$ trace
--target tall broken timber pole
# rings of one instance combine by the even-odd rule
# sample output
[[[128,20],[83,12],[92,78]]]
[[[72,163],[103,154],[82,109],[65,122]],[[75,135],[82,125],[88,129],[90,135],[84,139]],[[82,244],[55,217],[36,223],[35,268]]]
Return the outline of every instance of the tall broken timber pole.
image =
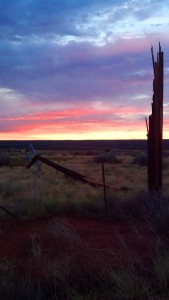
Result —
[[[152,60],[154,73],[153,86],[152,109],[152,113],[149,117],[149,126],[147,123],[148,135],[147,133],[148,139],[148,191],[155,191],[161,194],[162,192],[162,150],[163,128],[163,51],[162,53],[160,44],[159,43],[159,51],[157,54],[157,61],[154,60],[153,46],[151,48]]]

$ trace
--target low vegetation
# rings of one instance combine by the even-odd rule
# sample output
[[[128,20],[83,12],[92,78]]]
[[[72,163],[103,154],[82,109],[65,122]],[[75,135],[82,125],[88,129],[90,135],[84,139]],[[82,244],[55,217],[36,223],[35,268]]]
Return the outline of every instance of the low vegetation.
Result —
[[[167,300],[169,296],[169,206],[168,184],[169,176],[167,167],[168,161],[168,155],[164,155],[164,193],[163,198],[156,193],[148,194],[147,189],[147,178],[146,157],[145,153],[137,151],[115,151],[117,152],[107,151],[103,153],[93,152],[74,155],[72,151],[67,152],[45,151],[42,155],[56,162],[102,182],[102,171],[100,163],[104,162],[105,168],[106,183],[113,187],[107,193],[108,216],[105,216],[105,208],[103,189],[96,189],[74,181],[44,165],[40,173],[35,166],[28,170],[25,167],[24,157],[23,153],[6,153],[10,163],[1,165],[0,184],[0,205],[7,208],[11,212],[20,220],[21,224],[27,220],[43,219],[47,217],[51,217],[49,225],[42,230],[31,233],[24,247],[24,255],[18,258],[1,255],[0,262],[0,288],[1,298],[5,300],[12,299],[32,299],[41,300],[45,299],[86,300],[114,299],[121,300],[134,299],[155,300]],[[85,242],[91,234],[94,240],[96,234],[103,234],[97,227],[91,227],[91,232],[83,231],[83,220],[97,220],[96,224],[108,228],[112,230],[107,237],[111,245],[105,247],[103,243]],[[1,224],[8,224],[12,217],[7,215],[5,211],[0,211]],[[75,220],[82,220],[80,229],[74,225]],[[0,238],[4,235],[5,227],[0,225]]]

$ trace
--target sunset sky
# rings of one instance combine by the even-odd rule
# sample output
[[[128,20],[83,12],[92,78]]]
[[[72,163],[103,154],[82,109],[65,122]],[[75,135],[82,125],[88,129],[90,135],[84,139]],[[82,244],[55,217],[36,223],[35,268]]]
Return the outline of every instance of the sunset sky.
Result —
[[[165,67],[164,72],[164,138],[169,138],[169,0],[163,0],[75,0],[0,0],[0,139],[57,139],[146,139],[146,130],[145,119],[151,112],[153,73],[150,48],[153,44],[155,56],[158,50],[158,45],[160,41],[164,56]]]

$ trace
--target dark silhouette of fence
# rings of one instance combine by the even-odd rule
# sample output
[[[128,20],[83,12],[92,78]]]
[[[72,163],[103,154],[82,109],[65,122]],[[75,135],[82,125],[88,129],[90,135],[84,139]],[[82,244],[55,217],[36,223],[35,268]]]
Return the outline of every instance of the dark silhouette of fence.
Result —
[[[105,187],[109,189],[111,189],[111,186],[108,185],[104,186],[106,185],[105,184],[93,181],[93,180],[86,176],[77,172],[62,166],[50,160],[39,155],[35,155],[32,160],[31,160],[27,166],[27,168],[29,168],[35,163],[38,161],[40,161],[44,163],[58,171],[68,176],[77,181],[88,184],[94,187],[94,188]]]

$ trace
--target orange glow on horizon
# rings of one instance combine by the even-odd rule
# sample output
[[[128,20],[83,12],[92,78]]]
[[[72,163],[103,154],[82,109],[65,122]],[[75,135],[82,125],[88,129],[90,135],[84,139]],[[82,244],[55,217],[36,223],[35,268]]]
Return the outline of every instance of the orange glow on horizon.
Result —
[[[110,109],[98,109],[92,108],[80,109],[82,108],[57,111],[50,111],[45,113],[41,112],[26,116],[11,117],[5,118],[1,118],[2,126],[4,123],[4,130],[0,132],[0,139],[3,140],[86,140],[90,139],[94,140],[101,139],[117,140],[126,139],[147,139],[147,135],[144,115],[148,115],[142,108],[124,107],[119,108],[117,107]],[[166,129],[168,126],[168,118],[164,122],[164,138],[169,139],[169,133]],[[138,115],[140,119],[137,119]]]
[[[27,130],[23,131],[0,133],[0,139],[3,140],[91,140],[112,140],[143,139],[147,139],[146,130],[137,130],[136,127],[133,131],[132,129],[124,131],[122,128],[117,128],[116,126],[115,131],[111,128],[103,130],[100,127],[100,130],[86,131],[78,132],[74,131],[67,133],[66,130],[61,132],[57,132],[56,128],[48,128],[43,130],[42,128],[36,129],[27,128]],[[163,138],[165,139],[169,139],[169,133],[168,131],[164,131]]]

